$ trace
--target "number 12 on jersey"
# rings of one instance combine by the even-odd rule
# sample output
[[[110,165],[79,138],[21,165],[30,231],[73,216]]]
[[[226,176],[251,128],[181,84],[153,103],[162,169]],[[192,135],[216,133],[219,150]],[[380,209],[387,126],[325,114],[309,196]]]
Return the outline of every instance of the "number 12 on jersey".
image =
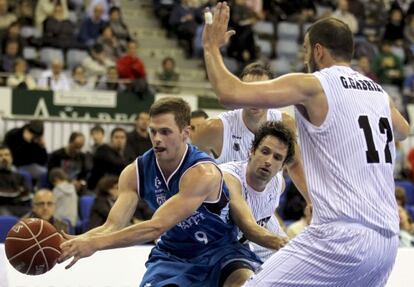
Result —
[[[358,119],[359,125],[362,130],[363,130],[366,142],[367,147],[366,156],[368,163],[378,163],[380,162],[379,158],[379,154],[376,148],[374,143],[372,131],[369,121],[368,116],[364,115],[360,115]],[[389,122],[387,118],[381,117],[378,123],[378,127],[381,134],[386,134],[387,140],[384,150],[385,158],[385,163],[392,163],[392,159],[389,144],[393,139],[392,129]]]

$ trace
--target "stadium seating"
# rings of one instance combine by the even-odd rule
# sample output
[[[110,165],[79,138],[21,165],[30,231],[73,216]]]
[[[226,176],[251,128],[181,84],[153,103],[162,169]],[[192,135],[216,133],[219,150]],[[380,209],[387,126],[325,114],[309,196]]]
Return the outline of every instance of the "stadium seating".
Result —
[[[414,185],[412,182],[408,181],[396,181],[395,184],[396,186],[404,188],[406,195],[406,205],[414,205]]]
[[[81,233],[86,231],[88,227],[91,210],[95,199],[95,195],[85,195],[80,197],[79,204],[80,219],[79,220],[76,228],[78,233]]]

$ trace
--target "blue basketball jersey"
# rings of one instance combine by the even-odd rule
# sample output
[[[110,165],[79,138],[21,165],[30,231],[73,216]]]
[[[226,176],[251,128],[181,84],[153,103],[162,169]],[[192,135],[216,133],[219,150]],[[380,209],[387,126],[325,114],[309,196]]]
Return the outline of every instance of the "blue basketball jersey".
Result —
[[[219,199],[213,202],[204,202],[192,215],[163,234],[157,244],[160,249],[177,256],[186,258],[196,256],[225,242],[232,242],[237,240],[237,230],[230,218],[229,211],[229,192],[222,178],[221,189]],[[207,154],[198,150],[195,146],[188,143],[186,151],[179,165],[169,178],[165,178],[159,166],[154,153],[152,149],[148,151],[142,156],[137,159],[138,181],[140,199],[145,200],[154,211],[159,207],[167,200],[179,192],[179,184],[182,177],[190,168],[202,163],[215,163]],[[193,184],[197,184],[196,177]]]

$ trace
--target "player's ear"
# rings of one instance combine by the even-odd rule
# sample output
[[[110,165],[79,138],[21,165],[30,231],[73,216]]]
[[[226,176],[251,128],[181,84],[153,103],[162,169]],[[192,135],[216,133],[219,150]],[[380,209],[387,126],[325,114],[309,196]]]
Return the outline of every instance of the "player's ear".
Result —
[[[186,139],[190,137],[191,131],[191,127],[190,125],[185,127],[184,127],[182,132],[183,132],[184,139],[185,137]]]

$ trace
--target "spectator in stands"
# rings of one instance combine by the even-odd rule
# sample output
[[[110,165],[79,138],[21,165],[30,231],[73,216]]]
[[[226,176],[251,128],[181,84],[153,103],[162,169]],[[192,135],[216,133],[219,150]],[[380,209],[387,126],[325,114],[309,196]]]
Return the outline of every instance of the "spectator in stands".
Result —
[[[8,0],[0,0],[0,31],[3,30],[5,30],[9,25],[17,20],[17,18],[15,14],[9,12],[9,5]]]
[[[413,15],[408,18],[408,24],[405,26],[404,31],[404,39],[406,44],[407,50],[406,48],[409,61],[412,61],[414,58],[414,15]]]
[[[198,25],[196,21],[196,9],[193,7],[192,0],[182,0],[181,2],[176,4],[171,12],[169,20],[169,24],[174,30],[177,35],[178,39],[182,40],[182,43],[186,51],[187,57],[192,57],[194,50],[193,41]]]
[[[30,189],[24,177],[19,173],[18,173],[13,165],[13,160],[10,149],[6,146],[0,144],[0,215],[13,215],[19,217],[23,216],[25,213],[29,212],[30,208],[28,202],[30,202]]]
[[[95,85],[95,81],[94,78],[87,78],[85,73],[85,69],[80,65],[76,65],[72,70],[72,75],[71,88],[75,90],[93,90]]]
[[[127,141],[125,151],[125,155],[128,162],[132,162],[134,160],[139,156],[143,154],[152,147],[151,141],[149,135],[148,129],[149,125],[149,116],[148,112],[140,112],[135,119],[135,127],[132,131],[127,134]]]
[[[414,226],[410,217],[408,213],[403,207],[399,207],[400,227],[400,232],[399,236],[400,240],[400,247],[414,247]]]
[[[92,155],[94,155],[98,147],[99,147],[104,144],[105,135],[105,131],[104,130],[100,125],[95,125],[90,131],[90,135],[92,140],[92,144],[90,148],[90,151]]]
[[[406,198],[405,189],[401,187],[396,186],[395,189],[396,203],[397,201],[398,206],[403,207],[405,207],[406,202]]]
[[[115,63],[111,60],[107,56],[101,44],[94,44],[90,50],[89,56],[85,58],[82,62],[82,66],[84,67],[86,72],[88,76],[94,76],[99,78],[100,77],[104,75],[109,67],[115,66]]]
[[[93,15],[86,17],[82,22],[80,27],[79,32],[78,38],[81,43],[91,46],[95,43],[100,34],[100,32],[104,27],[107,23],[103,19],[104,8],[103,8],[102,4],[98,4],[94,6],[93,12],[94,10]]]
[[[8,42],[13,41],[17,41],[19,44],[19,49],[18,54],[21,55],[23,50],[23,49],[27,43],[25,39],[21,36],[21,26],[17,20],[16,22],[14,22],[9,25],[5,34],[2,38],[2,42],[1,45],[3,54],[6,50],[6,46]]]
[[[98,147],[93,157],[93,165],[90,176],[88,182],[88,186],[90,190],[94,190],[98,181],[105,175],[114,175],[119,176],[124,167],[128,164],[125,158],[124,151],[125,153],[126,139],[127,137],[126,132],[123,128],[117,127],[112,130],[111,135],[110,144],[104,144]]]
[[[61,60],[56,59],[51,62],[51,69],[46,71],[42,73],[39,79],[38,85],[40,88],[47,89],[54,91],[70,91],[70,82],[66,75],[62,72],[63,68],[63,64]]]
[[[41,189],[36,192],[32,200],[32,211],[28,214],[27,214],[22,218],[39,218],[47,221],[53,225],[59,232],[64,231],[65,233],[69,233],[69,225],[66,223],[56,218],[55,217],[55,198],[53,192],[47,189]]]
[[[375,72],[379,77],[380,83],[385,84],[390,84],[395,85],[401,87],[403,79],[403,73],[401,60],[392,52],[391,45],[389,41],[384,41],[381,45],[381,50],[374,60],[373,68]]]
[[[14,69],[16,61],[19,57],[19,44],[16,40],[11,40],[6,43],[5,52],[2,56],[0,61],[1,65],[0,67],[1,71],[9,73],[12,73]]]
[[[117,68],[115,66],[111,66],[107,68],[107,70],[106,75],[105,75],[101,77],[100,78],[96,87],[98,89],[106,90],[110,90],[120,92],[125,90],[126,88],[124,84],[120,82]]]
[[[122,18],[121,11],[118,7],[112,7],[110,10],[110,16],[109,23],[113,31],[113,33],[120,42],[122,46],[126,47],[127,44],[131,39],[128,29],[127,25],[124,22]]]
[[[27,62],[22,58],[17,58],[15,62],[13,74],[8,77],[7,80],[7,86],[16,89],[22,89],[31,90],[36,89],[37,84],[31,75],[27,74]]]
[[[20,128],[15,128],[8,131],[4,138],[4,144],[10,148],[14,161],[15,166],[30,173],[35,180],[40,181],[38,180],[48,172],[45,166],[47,161],[47,152],[45,146],[43,135],[44,129],[42,121],[37,120],[33,120],[26,124]]]
[[[175,61],[172,57],[167,57],[163,59],[162,64],[162,70],[156,74],[158,79],[159,80],[165,82],[172,82],[172,83],[165,85],[160,85],[158,88],[160,92],[166,92],[175,93],[179,92],[179,88],[177,87],[175,82],[179,82],[179,76],[180,76],[178,72],[176,72],[175,67],[176,66]]]
[[[16,13],[18,18],[18,21],[21,26],[34,26],[34,1],[30,0],[21,0],[18,5],[16,9]]]
[[[146,79],[146,72],[145,67],[143,62],[137,55],[137,44],[133,41],[129,41],[127,48],[127,53],[117,60],[117,67],[119,75],[121,79],[126,79],[131,80],[131,84],[129,86],[130,90],[141,98],[152,94]]]
[[[86,179],[88,174],[88,170],[86,162],[86,158],[85,153],[82,152],[82,149],[85,143],[85,139],[84,135],[80,132],[72,132],[69,138],[68,145],[52,152],[49,158],[48,165],[48,170],[50,171],[54,168],[62,168],[67,175],[71,182],[75,184],[76,190],[79,192],[85,187],[86,183]]]
[[[93,204],[91,211],[88,230],[101,225],[105,222],[108,216],[110,210],[114,204],[117,198],[119,193],[118,186],[118,176],[110,175],[101,178],[97,184],[96,193],[97,195]]]
[[[116,7],[120,7],[121,5],[121,0],[91,0],[89,3],[88,10],[87,8],[88,14],[89,16],[93,16],[94,10],[94,9],[96,6],[97,5],[101,5],[103,10],[102,17],[105,21],[107,21],[109,17],[110,9]]]
[[[55,6],[59,4],[62,6],[63,10],[63,18],[66,19],[68,18],[68,11],[67,0],[38,0],[37,3],[35,11],[35,16],[36,28],[40,31],[42,31],[43,25],[44,22],[47,17],[52,16],[55,9]]]
[[[157,72],[157,77],[159,80],[168,82],[169,81],[176,82],[179,80],[179,76],[180,76],[178,72],[176,72],[175,67],[176,66],[175,61],[172,57],[167,57],[163,59],[162,64],[162,71],[158,73]]]
[[[402,12],[399,8],[395,8],[390,11],[389,21],[386,26],[384,34],[383,39],[399,46],[402,46],[404,38],[404,21]]]
[[[53,47],[65,50],[72,48],[77,48],[81,49],[85,48],[85,45],[78,43],[75,37],[75,32],[76,26],[67,18],[65,18],[63,6],[61,4],[57,4],[54,8],[53,15],[47,17],[43,23],[43,46]]]
[[[372,71],[370,61],[368,57],[368,56],[363,55],[365,56],[361,56],[358,60],[358,65],[357,69],[360,73],[376,82],[378,82],[378,78],[376,74]]]
[[[304,210],[304,214],[303,215],[299,220],[294,222],[290,225],[288,226],[287,230],[287,234],[289,238],[293,238],[299,234],[304,228],[310,224],[312,217],[312,208],[309,204]]]
[[[253,25],[257,22],[258,18],[254,11],[253,11],[246,6],[244,0],[236,0],[232,10],[231,11],[230,26],[235,30],[236,34],[230,39],[230,43],[227,52],[229,56],[234,58],[238,61],[242,63],[247,63],[253,61],[257,59],[256,46],[255,41],[253,35]]]
[[[153,9],[154,13],[161,22],[162,26],[168,31],[167,37],[171,37],[171,27],[169,23],[170,14],[174,8],[175,4],[178,1],[174,0],[153,0]]]
[[[191,124],[191,131],[194,132],[201,126],[206,123],[207,118],[208,120],[208,115],[204,110],[200,109],[198,110],[196,110],[191,113],[190,126]]]
[[[68,219],[73,227],[75,226],[78,218],[78,197],[76,189],[74,184],[68,180],[68,176],[65,171],[61,168],[53,168],[49,173],[49,180],[53,186],[53,192],[55,199],[55,217],[59,219]]]
[[[331,16],[342,21],[347,24],[351,31],[355,34],[357,33],[359,29],[358,22],[356,18],[353,14],[349,12],[349,9],[348,0],[339,0],[337,8]]]
[[[116,61],[122,54],[124,49],[123,48],[118,40],[113,34],[113,33],[112,29],[110,25],[106,25],[102,30],[100,35],[98,39],[97,38],[97,43],[101,44],[103,46],[105,53],[111,60]]]

